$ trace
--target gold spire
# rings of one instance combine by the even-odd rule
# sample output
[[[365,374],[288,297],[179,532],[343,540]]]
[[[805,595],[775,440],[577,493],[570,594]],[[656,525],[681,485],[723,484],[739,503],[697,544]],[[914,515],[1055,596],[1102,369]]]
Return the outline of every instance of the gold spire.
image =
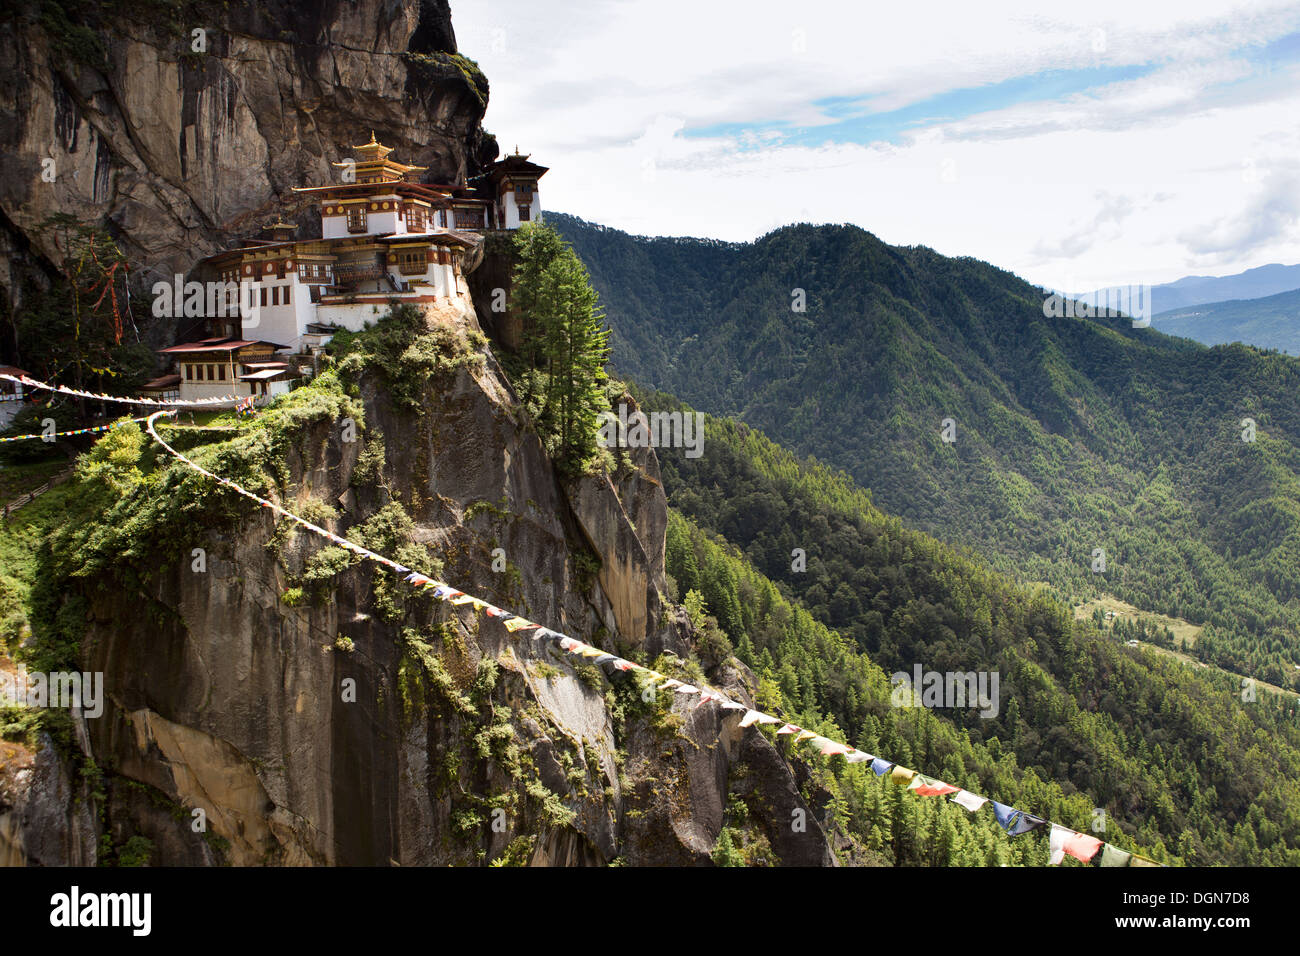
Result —
[[[394,151],[393,148],[387,147],[378,142],[374,131],[372,130],[370,142],[359,146],[353,146],[352,150],[363,160],[379,160],[384,158]]]
[[[403,164],[389,158],[394,149],[381,144],[372,129],[370,142],[350,147],[356,156],[355,160],[330,163],[337,168],[352,168],[356,173],[358,182],[398,182],[406,180],[413,174],[426,171],[426,167]]]

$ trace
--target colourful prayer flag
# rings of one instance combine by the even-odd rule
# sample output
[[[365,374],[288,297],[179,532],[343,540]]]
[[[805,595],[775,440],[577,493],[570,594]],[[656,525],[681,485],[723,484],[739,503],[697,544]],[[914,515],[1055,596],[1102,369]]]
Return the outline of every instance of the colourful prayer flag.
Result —
[[[761,715],[760,713],[754,710],[747,710],[739,724],[740,727],[748,727],[756,723]]]
[[[1011,836],[1015,836],[1032,831],[1038,827],[1044,825],[1047,821],[996,801],[992,801],[996,820]]]
[[[522,618],[516,617],[504,622],[504,625],[508,631],[513,632],[529,628],[535,628],[539,626]]]
[[[871,770],[878,776],[883,776],[894,764],[881,758],[875,757],[871,763]]]
[[[1100,864],[1103,867],[1125,867],[1129,866],[1133,855],[1109,844],[1105,844],[1103,848]]]
[[[1102,845],[1102,841],[1092,836],[1074,831],[1053,823],[1049,840],[1050,855],[1049,862],[1052,866],[1060,864],[1066,854],[1085,862],[1090,862]]]
[[[874,759],[874,756],[856,749],[846,755],[846,759],[848,763],[860,763],[869,762]]]
[[[916,775],[916,771],[905,768],[896,765],[890,774],[890,781],[897,785],[904,786],[909,784]]]
[[[988,802],[988,798],[976,795],[964,790],[961,790],[951,797],[951,801],[961,806],[971,812],[975,812]]]
[[[820,752],[823,755],[848,755],[849,749],[846,745],[829,740],[825,738],[819,738],[818,742],[821,743]]]
[[[800,732],[801,728],[789,723],[787,723],[777,731],[778,736]]]
[[[955,793],[960,789],[942,781],[917,774],[909,786],[918,796],[941,796]]]

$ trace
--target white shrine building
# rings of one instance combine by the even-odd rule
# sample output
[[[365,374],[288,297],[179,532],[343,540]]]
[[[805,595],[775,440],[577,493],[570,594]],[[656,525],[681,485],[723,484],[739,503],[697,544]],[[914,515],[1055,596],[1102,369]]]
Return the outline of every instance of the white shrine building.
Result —
[[[286,359],[270,352],[306,353],[321,347],[338,328],[358,331],[387,312],[392,299],[450,319],[474,315],[461,263],[478,251],[484,232],[513,229],[540,218],[538,180],[548,171],[517,152],[493,163],[474,185],[438,185],[415,181],[426,169],[396,162],[372,134],[370,142],[352,148],[357,159],[337,164],[339,183],[294,189],[318,207],[323,227],[319,239],[294,239],[295,225],[278,221],[267,228],[268,236],[201,260],[198,271],[219,284],[217,315],[207,314],[207,337],[162,350],[160,354],[177,359],[181,398],[275,394],[286,389],[295,373]]]

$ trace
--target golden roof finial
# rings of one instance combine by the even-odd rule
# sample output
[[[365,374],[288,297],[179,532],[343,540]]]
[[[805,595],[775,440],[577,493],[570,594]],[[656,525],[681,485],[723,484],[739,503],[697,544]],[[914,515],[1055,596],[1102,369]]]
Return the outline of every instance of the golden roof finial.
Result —
[[[383,159],[393,152],[393,148],[385,146],[378,141],[374,130],[372,128],[370,141],[366,144],[353,146],[352,150],[358,153],[367,161],[372,161],[376,159]]]

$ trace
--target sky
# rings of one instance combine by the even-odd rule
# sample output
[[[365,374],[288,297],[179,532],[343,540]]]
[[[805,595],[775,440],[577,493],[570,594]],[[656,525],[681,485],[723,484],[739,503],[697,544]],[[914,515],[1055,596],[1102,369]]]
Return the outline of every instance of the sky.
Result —
[[[638,234],[698,236],[745,242],[791,222],[849,222],[897,245],[926,245],[944,254],[982,258],[1043,286],[1072,291],[1115,285],[1157,284],[1187,275],[1222,275],[1273,262],[1300,263],[1300,3],[1106,0],[1064,4],[1049,0],[882,4],[865,0],[743,0],[451,0],[458,47],[485,71],[492,89],[485,124],[506,152],[519,149],[550,169],[539,185],[541,206]]]

